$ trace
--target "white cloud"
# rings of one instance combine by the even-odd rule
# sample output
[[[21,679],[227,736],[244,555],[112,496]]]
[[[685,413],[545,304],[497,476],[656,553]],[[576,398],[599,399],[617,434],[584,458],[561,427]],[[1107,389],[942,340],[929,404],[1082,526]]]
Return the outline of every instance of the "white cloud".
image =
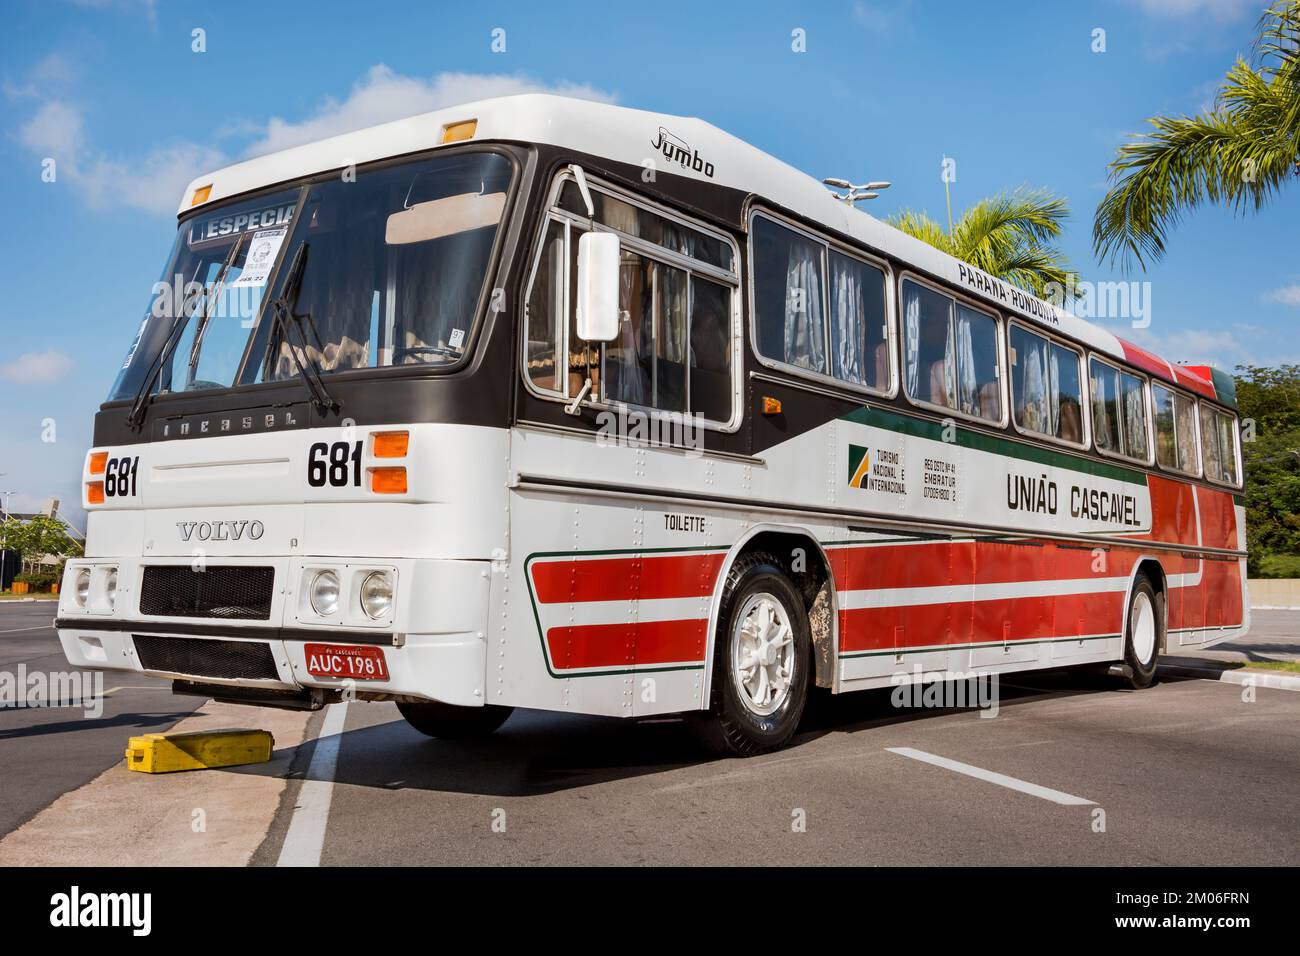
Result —
[[[588,85],[567,83],[547,85],[520,75],[443,73],[427,79],[398,74],[382,63],[371,67],[343,101],[326,99],[310,118],[295,123],[275,116],[267,122],[263,135],[248,147],[246,155],[260,155],[381,123],[481,99],[533,92],[546,92],[604,102],[614,102],[613,96]]]
[[[41,352],[26,353],[11,361],[0,364],[0,379],[20,385],[48,385],[57,383],[69,374],[74,366],[73,360],[63,352],[53,348]]]
[[[1262,297],[1265,302],[1280,304],[1296,307],[1300,307],[1300,284],[1283,287],[1269,292]]]
[[[33,152],[57,158],[74,156],[81,146],[82,138],[83,117],[79,109],[59,100],[52,100],[42,105],[34,116],[19,128],[19,142]]]
[[[82,109],[63,98],[49,98],[19,130],[19,141],[36,156],[56,159],[58,175],[74,185],[93,209],[124,206],[165,215],[174,213],[184,187],[197,175],[235,161],[397,119],[479,99],[531,92],[545,92],[611,103],[615,96],[588,85],[573,83],[545,84],[522,75],[443,73],[428,78],[404,76],[381,64],[371,67],[343,100],[325,99],[310,117],[296,122],[279,117],[260,122],[244,118],[225,122],[215,135],[217,139],[253,138],[242,150],[226,150],[215,145],[179,140],[157,146],[137,156],[115,156],[100,152],[87,142]]]
[[[1108,327],[1116,335],[1153,352],[1166,360],[1177,363],[1206,364],[1230,371],[1237,365],[1273,365],[1294,360],[1297,353],[1279,356],[1272,333],[1262,327],[1243,324],[1236,324],[1226,329],[1206,329],[1184,328],[1156,332],[1151,329],[1136,329],[1123,325]]]
[[[879,35],[891,34],[906,23],[907,14],[911,4],[910,0],[894,0],[894,2],[875,2],[869,3],[862,0],[857,0],[852,7],[852,17],[854,21],[868,30]]]

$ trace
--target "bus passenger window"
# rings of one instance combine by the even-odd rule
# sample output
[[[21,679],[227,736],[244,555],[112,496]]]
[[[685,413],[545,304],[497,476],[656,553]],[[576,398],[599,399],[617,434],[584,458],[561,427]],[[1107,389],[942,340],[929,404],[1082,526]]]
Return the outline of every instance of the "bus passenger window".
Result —
[[[725,286],[694,276],[691,285],[690,360],[690,407],[693,412],[715,421],[725,421],[730,418],[732,406],[732,378],[731,373],[732,331],[731,291]]]
[[[823,247],[819,243],[763,217],[754,217],[752,229],[754,256],[754,309],[759,352],[766,357],[798,368],[828,374],[823,303]]]
[[[1234,485],[1238,484],[1237,455],[1237,431],[1235,419],[1231,415],[1202,404],[1200,408],[1201,440],[1205,477],[1213,481]]]
[[[912,398],[933,405],[954,409],[968,416],[993,421],[1002,419],[996,318],[957,302],[953,298],[905,279],[903,289],[907,392]]]
[[[1162,467],[1194,475],[1200,471],[1196,453],[1195,425],[1196,417],[1195,404],[1191,399],[1163,386],[1152,383],[1152,401],[1155,413],[1156,459]]]
[[[1094,441],[1098,449],[1138,461],[1149,461],[1149,450],[1143,380],[1135,376],[1092,358],[1090,365],[1092,396]]]
[[[1072,349],[1051,341],[1018,325],[1012,325],[1009,336],[1011,380],[1014,419],[1019,428],[1075,444],[1082,444],[1082,435],[1080,355]]]
[[[832,375],[837,379],[881,390],[889,389],[889,380],[884,273],[875,267],[832,250],[829,257],[830,271],[830,302]]]

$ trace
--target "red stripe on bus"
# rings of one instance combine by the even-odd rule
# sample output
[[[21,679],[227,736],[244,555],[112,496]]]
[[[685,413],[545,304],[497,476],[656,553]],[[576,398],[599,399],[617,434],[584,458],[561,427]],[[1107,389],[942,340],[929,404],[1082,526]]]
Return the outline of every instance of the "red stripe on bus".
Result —
[[[617,667],[703,661],[706,643],[707,619],[689,620],[558,626],[547,631],[547,643],[554,669],[559,670],[600,667]]]
[[[621,600],[685,598],[711,595],[726,554],[719,553],[660,556],[634,556],[615,558],[576,558],[532,563],[531,572],[537,600],[542,604],[569,603]]]
[[[1169,379],[1175,376],[1172,365],[1153,353],[1121,338],[1118,340],[1123,348],[1125,359],[1130,363],[1150,373],[1156,374],[1165,379]]]
[[[1217,398],[1217,394],[1212,382],[1208,377],[1208,368],[1206,368],[1206,376],[1201,375],[1194,371],[1182,366],[1173,365],[1175,376],[1178,383],[1188,389],[1209,398]]]

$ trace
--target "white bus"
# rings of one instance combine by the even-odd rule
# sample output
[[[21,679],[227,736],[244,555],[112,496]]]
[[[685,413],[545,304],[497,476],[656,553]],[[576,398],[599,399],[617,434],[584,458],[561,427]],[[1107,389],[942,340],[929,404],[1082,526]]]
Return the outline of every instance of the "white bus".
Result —
[[[719,751],[749,755],[787,742],[814,686],[842,694],[948,670],[986,674],[1070,665],[1117,665],[1135,687],[1151,683],[1162,647],[1220,642],[1247,629],[1240,439],[1229,377],[1171,364],[907,236],[838,200],[815,180],[700,120],[532,94],[430,113],[237,164],[194,180],[181,199],[177,236],[109,397],[99,412],[83,474],[87,557],[67,563],[56,627],[71,664],[173,678],[177,692],[313,710],[342,697],[396,702],[410,724],[435,737],[491,733],[515,707],[631,718],[686,713]]]

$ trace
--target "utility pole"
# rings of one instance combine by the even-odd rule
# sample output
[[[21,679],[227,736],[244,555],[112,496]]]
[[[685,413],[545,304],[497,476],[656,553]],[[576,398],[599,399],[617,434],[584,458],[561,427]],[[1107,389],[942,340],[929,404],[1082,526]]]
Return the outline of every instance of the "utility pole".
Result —
[[[8,499],[15,491],[0,491],[0,530],[0,551],[0,591],[4,586],[5,573],[7,558],[7,522],[9,514],[7,504]],[[0,477],[4,477],[4,473],[0,473]]]

